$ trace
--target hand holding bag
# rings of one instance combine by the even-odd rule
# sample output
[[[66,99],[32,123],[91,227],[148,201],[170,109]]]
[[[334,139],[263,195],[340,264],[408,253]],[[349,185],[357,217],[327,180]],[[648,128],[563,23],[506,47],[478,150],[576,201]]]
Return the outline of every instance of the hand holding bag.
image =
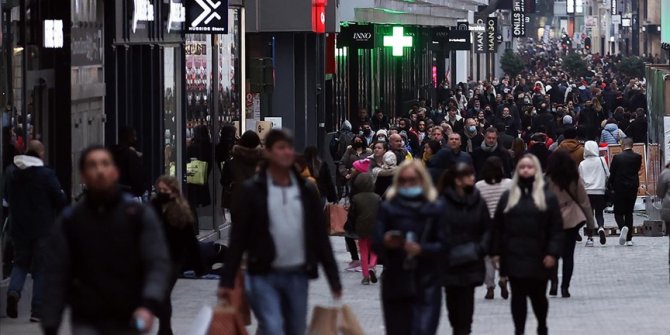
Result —
[[[327,204],[325,211],[325,215],[328,231],[331,236],[345,236],[345,225],[347,221],[348,213],[347,209],[343,205],[337,204]]]
[[[306,335],[364,335],[362,328],[350,307],[346,305],[342,305],[341,307],[330,307],[316,306],[313,311],[309,329]]]
[[[207,171],[208,163],[204,161],[198,160],[193,160],[187,164],[186,170],[187,174],[187,183],[195,185],[205,185],[207,182]]]

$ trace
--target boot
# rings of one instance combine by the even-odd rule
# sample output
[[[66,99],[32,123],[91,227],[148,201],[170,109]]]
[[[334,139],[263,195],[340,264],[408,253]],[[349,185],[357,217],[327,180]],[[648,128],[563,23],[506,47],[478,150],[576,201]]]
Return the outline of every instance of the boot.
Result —
[[[507,280],[500,280],[499,283],[499,285],[501,289],[501,297],[506,300],[509,298],[509,291],[507,285]]]
[[[549,292],[550,297],[551,296],[557,296],[558,290],[557,282],[552,280]]]
[[[542,327],[539,327],[538,325],[537,334],[540,335],[548,335],[548,328],[546,326]]]
[[[561,288],[561,293],[563,298],[570,298],[571,296],[571,295],[568,288],[566,286],[565,288]]]
[[[493,300],[494,298],[494,288],[487,288],[487,292],[485,296],[485,299],[488,300]]]

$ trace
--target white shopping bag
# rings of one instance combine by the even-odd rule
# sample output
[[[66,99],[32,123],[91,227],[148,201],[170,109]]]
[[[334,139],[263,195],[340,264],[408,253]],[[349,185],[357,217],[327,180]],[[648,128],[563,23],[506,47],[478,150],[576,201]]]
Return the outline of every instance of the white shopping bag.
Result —
[[[193,335],[208,335],[209,329],[213,314],[213,309],[209,306],[203,306],[199,312],[194,319],[193,324],[192,322],[189,332],[186,334]]]

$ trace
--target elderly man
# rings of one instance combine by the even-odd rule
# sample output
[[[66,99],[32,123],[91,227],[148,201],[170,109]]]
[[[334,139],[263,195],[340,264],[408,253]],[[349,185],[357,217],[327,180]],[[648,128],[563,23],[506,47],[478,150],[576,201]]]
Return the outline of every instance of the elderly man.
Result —
[[[389,139],[390,149],[396,156],[398,164],[402,162],[407,159],[412,159],[412,155],[406,150],[405,144],[401,135],[396,133],[390,135]]]

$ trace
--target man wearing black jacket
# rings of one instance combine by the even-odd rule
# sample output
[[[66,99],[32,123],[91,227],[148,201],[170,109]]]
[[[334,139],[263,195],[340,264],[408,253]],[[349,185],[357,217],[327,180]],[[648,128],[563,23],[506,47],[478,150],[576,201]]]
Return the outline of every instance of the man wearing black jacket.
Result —
[[[125,128],[119,132],[119,144],[112,146],[110,149],[113,155],[113,158],[120,174],[119,183],[123,191],[131,194],[135,197],[141,197],[148,188],[144,176],[143,162],[142,153],[137,150],[137,136],[135,130],[131,128]]]
[[[295,156],[292,137],[282,130],[270,130],[265,141],[268,167],[263,169],[253,178],[241,185],[241,203],[247,204],[246,210],[233,213],[232,226],[229,249],[221,277],[218,294],[221,299],[229,301],[236,274],[239,269],[243,254],[247,254],[247,294],[252,309],[259,323],[258,335],[277,334],[304,334],[306,330],[308,280],[318,277],[318,264],[322,265],[334,298],[340,299],[342,290],[337,267],[326,231],[322,208],[318,194],[314,186],[306,182],[294,169]]]
[[[64,309],[70,306],[73,334],[133,334],[146,333],[151,330],[155,315],[160,311],[168,289],[171,266],[164,235],[154,211],[132,200],[131,196],[120,192],[118,184],[118,171],[108,150],[102,147],[90,147],[82,153],[79,163],[81,177],[87,187],[87,193],[81,201],[65,210],[55,226],[51,240],[42,323],[45,335],[57,335]]]
[[[614,208],[615,220],[621,231],[618,244],[632,246],[633,224],[633,212],[639,186],[639,172],[642,162],[642,157],[638,154],[632,151],[634,141],[630,138],[625,138],[622,145],[623,152],[613,157],[610,167],[610,176],[608,180],[614,192]]]

